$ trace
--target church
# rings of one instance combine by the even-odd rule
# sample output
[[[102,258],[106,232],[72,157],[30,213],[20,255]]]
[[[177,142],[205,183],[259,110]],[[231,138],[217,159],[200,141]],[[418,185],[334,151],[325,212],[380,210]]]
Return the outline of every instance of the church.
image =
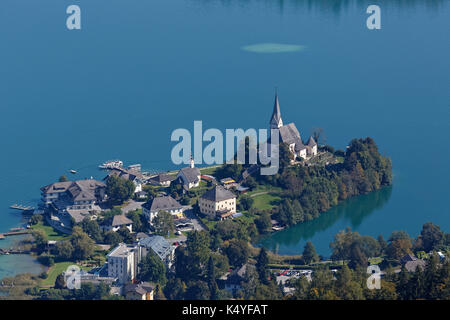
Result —
[[[270,129],[278,129],[279,131],[280,143],[284,143],[288,145],[291,152],[294,156],[294,161],[297,157],[307,159],[313,156],[317,155],[318,149],[317,143],[311,135],[305,145],[302,140],[299,132],[294,123],[290,123],[284,126],[281,116],[280,108],[278,99],[278,95],[276,93],[275,98],[273,113],[270,122]]]

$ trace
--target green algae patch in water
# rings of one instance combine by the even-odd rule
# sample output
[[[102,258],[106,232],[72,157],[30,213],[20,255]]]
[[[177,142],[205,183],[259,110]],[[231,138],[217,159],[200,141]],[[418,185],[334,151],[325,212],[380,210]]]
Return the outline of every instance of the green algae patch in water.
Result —
[[[280,53],[297,52],[302,51],[306,49],[306,46],[300,45],[287,44],[271,43],[260,43],[262,44],[257,44],[245,46],[241,48],[242,50],[250,52],[259,53]]]

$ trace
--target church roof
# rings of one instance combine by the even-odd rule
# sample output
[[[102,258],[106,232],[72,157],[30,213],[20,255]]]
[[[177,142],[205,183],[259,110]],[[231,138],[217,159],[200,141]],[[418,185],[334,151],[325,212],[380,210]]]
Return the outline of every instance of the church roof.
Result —
[[[317,144],[313,137],[311,136],[310,136],[308,141],[307,144],[308,146],[312,147],[316,145],[317,145]]]
[[[236,195],[230,191],[219,185],[216,185],[215,187],[209,190],[202,195],[202,198],[208,200],[216,202],[236,198]]]
[[[281,120],[281,115],[278,98],[278,97],[277,93],[275,96],[275,100],[274,104],[273,113],[270,122],[270,124],[276,127],[277,127]]]
[[[197,168],[185,167],[187,168],[182,168],[180,171],[184,176],[189,183],[195,183],[198,181],[199,181],[201,174],[199,169]]]
[[[302,145],[300,134],[294,123],[290,123],[279,128],[280,138],[281,138],[281,142],[288,144],[292,144],[293,143]]]

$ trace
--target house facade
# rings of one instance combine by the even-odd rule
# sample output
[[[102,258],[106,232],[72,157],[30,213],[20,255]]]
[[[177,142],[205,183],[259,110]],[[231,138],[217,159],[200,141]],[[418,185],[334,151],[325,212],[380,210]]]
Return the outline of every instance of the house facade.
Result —
[[[168,212],[174,216],[174,218],[179,218],[183,217],[184,207],[177,201],[170,196],[159,196],[161,197],[156,197],[150,200],[143,205],[142,204],[142,208],[144,216],[148,219],[150,224],[152,223],[153,219],[157,216],[159,212],[164,211]]]
[[[106,196],[105,189],[106,191],[106,186],[103,182],[92,179],[86,179],[77,181],[57,182],[41,188],[41,200],[44,205],[48,207],[52,205],[61,211],[68,210],[92,210],[94,205],[105,200]]]
[[[190,167],[183,168],[178,172],[177,177],[181,179],[183,183],[183,187],[187,190],[199,186],[201,179],[201,173],[199,169],[194,167],[194,161],[191,157]]]
[[[132,225],[133,225],[133,221],[128,218],[124,215],[117,215],[106,221],[106,223],[101,226],[104,231],[112,231],[117,232],[120,228],[125,227],[131,232],[133,232]]]
[[[232,216],[232,215],[236,213],[236,195],[222,186],[216,185],[211,189],[204,193],[201,197],[199,201],[199,207],[201,212],[211,217],[220,219],[222,220]]]
[[[116,278],[121,285],[128,282],[133,282],[136,276],[137,272],[137,267],[140,260],[139,251],[137,247],[128,245],[121,243],[107,255],[108,269],[108,277]]]

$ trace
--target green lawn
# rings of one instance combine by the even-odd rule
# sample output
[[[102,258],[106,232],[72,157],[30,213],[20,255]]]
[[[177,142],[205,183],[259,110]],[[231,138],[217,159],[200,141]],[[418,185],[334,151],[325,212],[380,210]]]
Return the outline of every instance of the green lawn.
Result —
[[[254,201],[252,207],[261,210],[270,210],[276,206],[280,202],[282,198],[280,196],[277,192],[270,192],[268,193],[261,194],[253,197],[252,198]]]
[[[67,270],[68,267],[72,265],[77,265],[79,268],[87,271],[91,269],[92,268],[83,267],[74,263],[75,262],[57,262],[59,263],[55,263],[52,267],[50,267],[48,271],[48,275],[47,279],[43,279],[40,284],[42,286],[53,286],[55,282],[58,275]]]
[[[58,241],[66,239],[70,236],[68,235],[60,232],[56,230],[52,227],[48,225],[41,222],[39,223],[30,227],[34,230],[43,230],[48,237],[48,240],[53,240]]]

